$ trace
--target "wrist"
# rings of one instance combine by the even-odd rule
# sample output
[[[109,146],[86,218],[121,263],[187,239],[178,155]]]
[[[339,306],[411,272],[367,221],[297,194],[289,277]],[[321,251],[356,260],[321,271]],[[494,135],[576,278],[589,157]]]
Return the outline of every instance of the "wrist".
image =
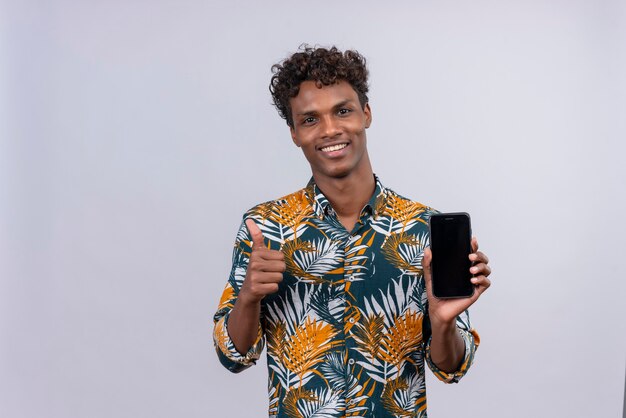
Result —
[[[244,289],[242,289],[239,293],[236,301],[236,305],[239,305],[241,308],[246,310],[251,309],[256,309],[260,306],[261,298],[255,297]]]
[[[431,318],[431,329],[433,334],[440,335],[452,334],[456,332],[456,318],[449,320],[442,320],[435,318]]]

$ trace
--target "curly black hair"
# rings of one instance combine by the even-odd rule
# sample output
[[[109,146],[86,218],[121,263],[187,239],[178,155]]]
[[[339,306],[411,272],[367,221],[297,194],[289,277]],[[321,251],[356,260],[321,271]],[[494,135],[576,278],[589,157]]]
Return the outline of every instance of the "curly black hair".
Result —
[[[304,81],[315,81],[318,87],[327,86],[345,80],[350,84],[357,94],[362,108],[368,103],[368,72],[365,58],[355,50],[348,50],[342,52],[333,46],[328,49],[321,47],[311,47],[307,45],[301,45],[298,51],[280,63],[272,66],[273,75],[269,87],[274,104],[280,115],[292,129],[294,125],[289,100],[298,95],[300,84]]]

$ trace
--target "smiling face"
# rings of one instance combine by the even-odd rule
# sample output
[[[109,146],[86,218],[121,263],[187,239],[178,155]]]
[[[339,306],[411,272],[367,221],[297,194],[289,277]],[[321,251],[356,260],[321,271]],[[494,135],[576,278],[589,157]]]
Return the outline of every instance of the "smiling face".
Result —
[[[310,164],[316,182],[361,175],[371,177],[371,168],[366,146],[366,130],[371,124],[371,112],[368,104],[361,108],[357,93],[348,82],[343,81],[327,86],[317,87],[314,81],[305,81],[301,83],[298,95],[289,100],[293,117],[292,139],[297,146],[302,148],[304,154]]]

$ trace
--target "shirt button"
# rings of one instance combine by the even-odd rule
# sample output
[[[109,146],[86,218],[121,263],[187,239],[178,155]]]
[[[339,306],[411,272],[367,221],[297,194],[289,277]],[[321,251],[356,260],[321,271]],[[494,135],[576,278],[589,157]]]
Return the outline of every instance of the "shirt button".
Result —
[[[350,318],[349,321],[350,323],[354,324],[355,323],[355,319],[354,318]]]
[[[355,360],[351,358],[351,359],[348,360],[348,363],[349,365],[353,365],[355,362]]]

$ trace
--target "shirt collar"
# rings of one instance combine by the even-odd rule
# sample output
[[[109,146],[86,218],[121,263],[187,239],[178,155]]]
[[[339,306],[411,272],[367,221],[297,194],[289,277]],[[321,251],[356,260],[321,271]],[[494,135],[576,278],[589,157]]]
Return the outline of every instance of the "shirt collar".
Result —
[[[306,189],[306,194],[309,201],[313,208],[315,215],[321,219],[335,213],[330,203],[326,197],[318,187],[312,177],[308,183]],[[383,211],[386,205],[388,189],[383,186],[378,177],[374,173],[375,183],[376,185],[375,190],[367,204],[363,208],[362,213],[365,212],[376,217]]]

